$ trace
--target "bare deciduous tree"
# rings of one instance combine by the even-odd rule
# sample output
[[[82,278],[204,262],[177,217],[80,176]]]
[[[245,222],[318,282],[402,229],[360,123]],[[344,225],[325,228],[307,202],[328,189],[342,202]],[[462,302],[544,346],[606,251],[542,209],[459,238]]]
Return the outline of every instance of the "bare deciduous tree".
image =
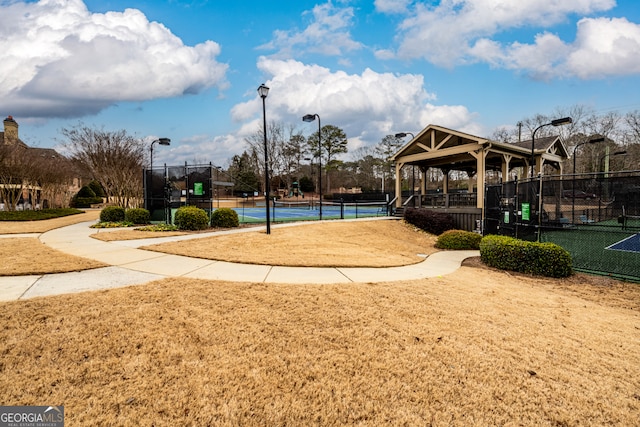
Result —
[[[145,148],[142,141],[128,134],[125,130],[109,131],[79,125],[72,128],[63,129],[62,133],[66,140],[65,146],[69,151],[73,159],[77,160],[89,173],[94,179],[102,184],[104,188],[109,201],[124,207],[136,207],[142,202],[142,173],[145,157]]]

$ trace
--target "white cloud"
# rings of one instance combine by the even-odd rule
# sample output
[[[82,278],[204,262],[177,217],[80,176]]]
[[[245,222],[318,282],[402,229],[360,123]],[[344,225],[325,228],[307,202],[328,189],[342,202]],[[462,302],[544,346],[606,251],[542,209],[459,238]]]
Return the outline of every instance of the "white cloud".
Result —
[[[411,1],[412,0],[375,0],[374,3],[376,10],[382,13],[387,13],[391,14],[398,13],[402,13],[406,12]]]
[[[137,9],[127,9],[123,12],[91,13],[81,0],[42,0],[34,3],[17,2],[0,6],[0,50],[2,57],[0,64],[0,109],[25,117],[75,117],[96,113],[110,105],[122,101],[140,101],[199,92],[210,87],[226,88],[225,76],[228,65],[215,61],[221,50],[217,42],[207,41],[192,47],[186,46],[162,24],[151,22]]]
[[[567,59],[565,68],[566,72],[584,79],[597,78],[609,75],[623,75],[640,73],[640,29],[640,25],[632,23],[625,19],[582,19],[578,24],[578,34],[571,53]]]
[[[266,101],[267,119],[309,126],[301,122],[301,117],[306,114],[319,114],[323,125],[332,124],[344,129],[350,141],[349,150],[357,149],[360,144],[376,144],[386,135],[404,131],[417,132],[430,123],[470,131],[480,130],[472,121],[476,117],[463,106],[434,106],[435,96],[424,89],[423,75],[379,73],[367,68],[360,74],[348,74],[343,71],[335,71],[316,65],[309,65],[293,60],[280,60],[262,57],[258,63],[258,68],[270,77],[265,83],[271,88]],[[232,119],[246,123],[253,121],[251,127],[244,127],[244,132],[254,132],[259,128],[262,111],[262,103],[256,92],[249,101],[236,105],[232,110]],[[316,129],[310,126],[309,133]]]
[[[632,23],[625,19],[586,19],[579,20],[576,41],[571,44],[564,43],[557,35],[546,33],[537,35],[533,45],[514,43],[505,47],[496,42],[485,39],[480,39],[470,51],[474,56],[495,66],[524,71],[536,78],[542,79],[576,77],[583,79],[594,79],[609,76],[635,74],[640,73],[640,58],[637,54],[640,50],[640,25]]]
[[[257,48],[278,51],[272,56],[280,58],[289,58],[306,52],[323,54],[329,56],[340,56],[348,52],[361,49],[362,44],[353,40],[349,31],[354,15],[353,7],[335,7],[330,1],[325,4],[317,5],[311,11],[313,18],[311,23],[302,31],[289,31],[279,30],[274,32],[274,40]]]
[[[549,0],[541,4],[540,0],[449,0],[440,2],[438,6],[434,7],[420,3],[406,20],[400,25],[399,46],[397,52],[398,57],[407,59],[422,58],[440,66],[449,67],[485,59],[480,53],[487,54],[480,48],[486,48],[493,42],[492,37],[508,30],[526,26],[537,27],[548,27],[565,21],[570,14],[589,14],[610,9],[615,6],[615,0]],[[516,62],[503,60],[497,62]]]

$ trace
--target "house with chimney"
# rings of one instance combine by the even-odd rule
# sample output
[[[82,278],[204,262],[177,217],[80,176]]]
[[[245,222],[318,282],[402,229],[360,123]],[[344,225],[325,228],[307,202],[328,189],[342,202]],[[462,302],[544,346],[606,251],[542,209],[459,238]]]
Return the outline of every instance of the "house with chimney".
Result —
[[[53,149],[47,148],[30,147],[20,139],[18,123],[11,115],[3,120],[3,130],[0,134],[0,210],[20,210],[67,207],[72,197],[79,191],[82,181],[74,166],[73,162]]]

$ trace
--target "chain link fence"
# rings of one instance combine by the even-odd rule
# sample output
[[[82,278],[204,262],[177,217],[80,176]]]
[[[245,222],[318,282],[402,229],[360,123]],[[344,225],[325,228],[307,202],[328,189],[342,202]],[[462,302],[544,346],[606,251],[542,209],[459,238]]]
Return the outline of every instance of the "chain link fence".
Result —
[[[485,234],[502,234],[526,240],[557,243],[571,253],[575,270],[608,275],[640,282],[640,171],[584,175],[543,176],[532,180],[506,182],[499,185],[488,185],[485,190]]]

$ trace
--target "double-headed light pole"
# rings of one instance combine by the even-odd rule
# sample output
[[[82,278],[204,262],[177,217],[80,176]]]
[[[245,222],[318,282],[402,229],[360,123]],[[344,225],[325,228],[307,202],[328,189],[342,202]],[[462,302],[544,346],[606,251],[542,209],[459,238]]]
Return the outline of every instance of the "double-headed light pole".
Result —
[[[301,119],[305,122],[313,122],[317,117],[318,121],[318,143],[319,179],[318,183],[319,191],[319,219],[322,220],[322,159],[321,130],[321,120],[319,114],[307,114]]]
[[[262,99],[263,109],[263,124],[264,146],[265,170],[265,198],[266,220],[266,234],[270,234],[270,219],[269,198],[270,188],[268,166],[268,153],[267,136],[266,113],[266,105],[265,100],[268,95],[269,89],[266,85],[262,84],[257,88],[259,95]]]

